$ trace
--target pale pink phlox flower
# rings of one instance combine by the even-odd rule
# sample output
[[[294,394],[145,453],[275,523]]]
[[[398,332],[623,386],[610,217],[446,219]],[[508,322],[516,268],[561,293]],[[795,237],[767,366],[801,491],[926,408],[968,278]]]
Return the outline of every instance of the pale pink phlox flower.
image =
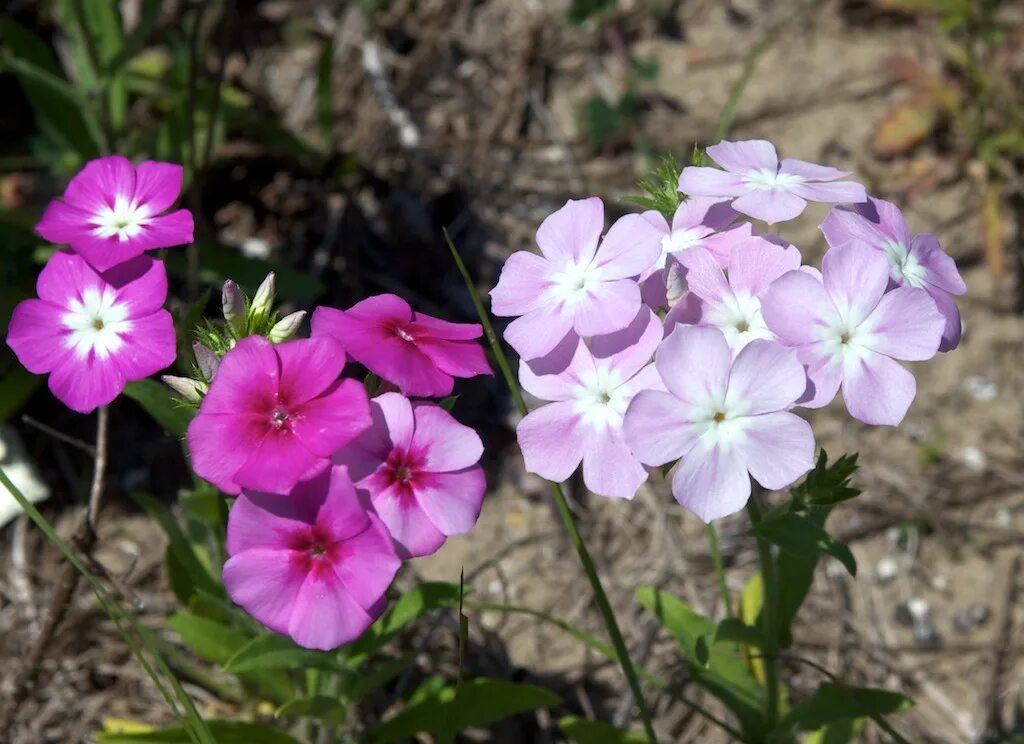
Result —
[[[184,245],[193,242],[193,217],[187,209],[179,209],[165,214],[178,198],[182,189],[183,169],[181,165],[147,160],[134,167],[125,157],[114,155],[91,161],[70,181],[62,199],[50,202],[35,230],[49,242],[67,245],[101,272],[141,254],[146,250]]]
[[[762,312],[767,325],[784,345],[796,347],[811,384],[799,405],[816,408],[830,403],[840,388],[851,416],[867,424],[896,425],[903,419],[916,393],[915,376],[895,360],[919,361],[931,358],[937,351],[946,321],[924,289],[901,287],[886,291],[889,280],[889,265],[883,253],[863,243],[854,241],[828,251],[823,259],[821,278],[805,270],[789,272],[775,281],[762,298]]]
[[[223,358],[196,417],[190,423],[187,436],[194,472],[226,493],[237,494],[241,488],[283,494],[291,490],[299,480],[329,465],[331,454],[371,425],[368,397],[363,385],[353,379],[338,379],[346,360],[343,347],[330,338],[296,340],[275,345],[259,335],[241,339]]]
[[[229,557],[223,568],[224,584],[231,599],[269,629],[290,636],[298,645],[328,651],[358,638],[381,613],[386,603],[385,594],[401,563],[382,522],[361,505],[345,468],[332,466],[308,480],[301,481],[286,495],[243,491],[232,507],[228,519],[226,547]]]
[[[443,544],[448,536],[466,533],[477,522],[486,486],[484,474],[478,463],[483,451],[481,440],[474,430],[459,423],[443,408],[427,402],[412,403],[399,393],[386,393],[371,400],[373,426],[334,455],[335,462],[347,465],[357,486],[390,532],[399,555],[404,558],[432,554]]]
[[[712,327],[677,326],[658,348],[655,364],[667,391],[647,390],[635,396],[626,413],[624,428],[626,440],[642,463],[656,467],[682,458],[672,477],[672,492],[677,501],[707,523],[742,509],[751,495],[750,476],[767,489],[782,489],[813,467],[814,439],[809,423],[787,410],[806,389],[806,376],[795,352],[769,340],[755,340],[744,347],[734,359],[722,331]]]
[[[594,197],[582,200],[571,200],[544,220],[536,234],[541,256],[524,250],[512,254],[505,263],[497,286],[491,291],[492,311],[498,316],[521,316],[509,324],[504,333],[505,339],[524,360],[531,361],[546,356],[571,334],[586,337],[610,333],[626,327],[635,317],[641,306],[640,288],[635,278],[652,267],[661,253],[662,233],[640,214],[629,214],[617,220],[601,241],[604,224],[604,208],[600,199]]]
[[[536,375],[526,363],[521,362],[519,374],[522,387],[533,396],[550,403],[535,409],[519,422],[517,434],[527,470],[555,482],[565,481],[582,463],[584,484],[595,494],[630,500],[647,477],[646,471],[627,445],[622,432],[623,416],[633,397],[643,390],[661,387],[658,375],[650,360],[662,337],[661,323],[656,316],[644,307],[627,329],[592,339],[590,346],[578,339],[571,363],[559,374]]]
[[[830,247],[838,247],[852,240],[856,240],[884,252],[889,263],[891,282],[896,285],[921,288],[928,292],[945,318],[946,323],[939,351],[950,351],[959,344],[962,329],[959,309],[951,296],[966,293],[966,286],[957,269],[955,261],[943,251],[937,239],[931,234],[911,234],[901,211],[893,203],[870,197],[867,202],[855,205],[852,209],[838,208],[832,209],[820,227]]]
[[[679,178],[679,190],[690,195],[733,199],[730,204],[736,211],[772,224],[793,219],[802,213],[808,201],[831,203],[856,203],[866,201],[867,195],[862,185],[849,181],[841,181],[849,172],[794,159],[785,159],[780,162],[774,144],[764,140],[749,140],[736,142],[724,141],[707,148],[707,155],[724,169],[693,166],[684,168]]]
[[[172,317],[162,306],[167,296],[167,279],[163,264],[146,257],[138,257],[100,274],[80,256],[58,251],[52,255],[37,279],[38,299],[24,300],[13,310],[6,341],[29,372],[50,375],[48,385],[53,394],[72,410],[87,413],[114,400],[128,382],[145,378],[170,365],[176,357],[176,343]]]

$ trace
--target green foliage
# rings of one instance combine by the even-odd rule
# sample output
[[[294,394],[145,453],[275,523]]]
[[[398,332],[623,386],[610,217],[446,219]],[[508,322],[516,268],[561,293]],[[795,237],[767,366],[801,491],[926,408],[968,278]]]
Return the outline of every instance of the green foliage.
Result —
[[[336,726],[344,724],[346,720],[346,714],[345,709],[339,700],[325,695],[314,695],[293,699],[278,707],[274,714],[279,718],[315,718]]]
[[[294,643],[290,638],[274,633],[266,633],[250,641],[230,657],[224,665],[225,671],[233,673],[254,672],[263,672],[268,670],[309,668],[345,672],[335,654],[303,648]]]
[[[780,734],[795,731],[812,731],[844,719],[882,716],[900,712],[913,706],[912,701],[902,694],[885,690],[850,686],[827,682],[821,684],[812,696],[791,710],[780,722],[776,732]]]
[[[823,552],[831,555],[841,562],[852,576],[856,576],[857,568],[855,559],[848,546],[832,537],[827,531],[815,524],[813,520],[795,513],[790,512],[772,515],[752,530],[753,534],[779,546],[782,550],[804,558],[814,558]]]
[[[859,495],[860,490],[850,486],[850,481],[857,468],[858,454],[844,455],[829,466],[827,452],[822,448],[814,468],[797,487],[792,488],[790,492],[798,509],[807,506],[831,506]]]
[[[624,731],[604,722],[583,719],[573,716],[567,716],[559,720],[558,724],[559,728],[565,737],[576,744],[645,744],[648,740],[644,733],[633,731]]]
[[[572,0],[566,15],[567,21],[573,25],[581,25],[590,18],[605,14],[610,11],[615,9],[617,0]]]
[[[238,721],[212,720],[207,722],[217,744],[301,744],[296,739],[278,729],[258,724]],[[125,734],[103,733],[96,734],[96,740],[102,744],[192,744],[193,740],[183,726],[176,725],[147,732]]]
[[[647,178],[640,180],[638,186],[645,194],[626,196],[623,200],[635,203],[647,209],[652,209],[661,213],[670,223],[682,198],[682,194],[678,190],[678,185],[681,169],[674,156],[670,153],[664,157]]]
[[[168,387],[150,378],[127,382],[123,393],[139,403],[147,413],[169,433],[180,438],[184,437],[189,423],[196,413],[195,408],[184,404],[172,395]]]
[[[558,705],[562,700],[551,691],[540,687],[494,679],[481,678],[462,682],[460,687],[446,686],[437,691],[430,691],[369,732],[368,740],[376,744],[385,744],[410,738],[419,733],[452,734],[472,727],[488,725],[504,718],[537,709]]]
[[[401,596],[380,619],[375,622],[348,650],[349,666],[355,667],[396,637],[411,624],[429,612],[442,608],[458,606],[460,598],[460,589],[458,585],[444,582],[424,582]]]

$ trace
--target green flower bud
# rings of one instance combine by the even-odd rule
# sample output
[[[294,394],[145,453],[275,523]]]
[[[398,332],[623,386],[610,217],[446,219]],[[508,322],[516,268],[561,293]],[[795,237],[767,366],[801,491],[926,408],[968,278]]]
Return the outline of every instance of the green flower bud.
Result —
[[[222,313],[229,329],[236,337],[243,337],[247,332],[246,302],[244,294],[235,282],[231,280],[225,280],[222,290]]]
[[[297,311],[286,316],[280,320],[272,327],[267,336],[268,340],[275,344],[280,343],[292,337],[299,329],[306,315],[306,311]]]

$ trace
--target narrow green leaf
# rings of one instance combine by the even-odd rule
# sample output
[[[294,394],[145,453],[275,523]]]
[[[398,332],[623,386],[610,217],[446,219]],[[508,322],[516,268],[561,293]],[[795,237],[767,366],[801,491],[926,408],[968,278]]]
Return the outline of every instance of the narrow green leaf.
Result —
[[[452,395],[443,399],[439,402],[439,406],[446,411],[451,412],[460,396],[458,395]]]
[[[359,702],[376,691],[415,662],[416,652],[411,652],[400,657],[376,661],[369,669],[353,677],[345,691],[346,697],[354,702]]]
[[[733,642],[764,649],[768,644],[767,640],[758,628],[748,625],[738,618],[733,617],[724,619],[718,624],[714,638],[714,643]]]
[[[559,720],[558,725],[561,731],[568,739],[576,744],[645,744],[649,741],[643,732],[633,731],[624,731],[604,722],[584,719],[573,716],[566,716]]]
[[[848,546],[832,537],[827,531],[808,518],[794,513],[786,513],[765,520],[752,531],[754,535],[759,536],[779,546],[783,550],[805,558],[814,558],[823,552],[833,556],[843,564],[852,576],[856,576],[857,568],[855,559]]]
[[[180,566],[195,586],[204,590],[214,596],[226,596],[223,587],[213,579],[207,567],[199,560],[191,544],[167,506],[147,494],[136,493],[132,496],[146,512],[159,523],[169,540],[169,546]]]
[[[207,722],[217,744],[300,744],[300,742],[281,730],[258,724],[239,721],[212,720]],[[123,734],[99,733],[95,735],[97,741],[103,744],[189,744],[191,740],[183,726],[177,725],[142,733]]]
[[[212,663],[223,664],[248,642],[248,637],[240,630],[188,612],[177,612],[168,619],[168,626],[181,637],[182,641],[200,657]]]
[[[349,649],[349,668],[356,668],[370,655],[380,649],[412,623],[429,612],[445,607],[455,607],[459,601],[459,585],[443,582],[423,582],[401,596],[384,616],[374,623],[361,638],[353,643]]]
[[[778,733],[787,733],[795,730],[812,731],[842,719],[890,715],[913,707],[913,702],[902,694],[880,689],[847,686],[830,682],[821,683],[812,696],[791,710],[780,723],[777,729]]]
[[[295,698],[285,703],[276,710],[275,715],[279,718],[315,718],[330,724],[339,726],[345,723],[346,717],[346,711],[340,700],[323,695],[316,695],[307,697]]]
[[[153,379],[146,379],[131,381],[126,384],[124,391],[126,395],[139,403],[148,414],[167,431],[176,437],[184,437],[189,423],[196,413],[195,409],[186,406],[174,398],[169,388]]]
[[[317,71],[317,115],[324,146],[328,148],[333,148],[334,138],[334,117],[332,103],[333,61],[335,49],[333,36],[325,40],[318,62]]]
[[[237,673],[275,669],[313,668],[337,672],[344,672],[333,654],[303,648],[294,643],[290,638],[278,634],[268,633],[252,640],[236,652],[224,665],[225,672]]]
[[[481,678],[463,682],[456,697],[456,689],[448,685],[438,693],[405,708],[369,732],[369,741],[381,744],[403,740],[420,733],[438,733],[445,729],[461,731],[471,727],[485,726],[508,717],[537,709],[559,705],[561,698],[546,688],[494,679]]]

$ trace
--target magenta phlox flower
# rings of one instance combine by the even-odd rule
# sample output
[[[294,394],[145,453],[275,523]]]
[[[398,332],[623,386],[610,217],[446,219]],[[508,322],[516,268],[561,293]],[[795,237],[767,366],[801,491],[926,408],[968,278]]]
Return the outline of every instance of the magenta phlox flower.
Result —
[[[380,520],[361,505],[345,468],[335,466],[297,484],[286,496],[244,490],[232,506],[228,520],[226,545],[229,558],[223,568],[224,584],[231,599],[269,629],[289,636],[301,646],[328,651],[358,638],[385,608],[385,592],[400,566],[389,535]]]
[[[721,329],[734,354],[754,339],[775,339],[763,320],[760,299],[773,281],[789,271],[798,269],[802,260],[799,251],[793,246],[783,247],[758,236],[752,236],[735,242],[730,252],[728,268],[725,272],[710,253],[702,250],[689,252],[682,260],[685,265],[689,295],[684,302],[675,305],[665,318],[666,333],[677,323],[713,326]]]
[[[762,299],[763,319],[784,345],[795,347],[806,369],[811,385],[799,404],[814,408],[829,404],[840,388],[851,416],[867,424],[896,425],[903,419],[916,393],[915,377],[895,360],[919,361],[931,358],[937,351],[946,321],[924,289],[900,287],[885,292],[889,281],[889,265],[883,253],[861,242],[854,241],[828,251],[822,261],[822,279],[805,270],[789,272],[774,282]]]
[[[261,336],[250,336],[239,341],[223,358],[197,415],[189,425],[187,439],[195,473],[231,495],[243,488],[279,494],[287,493],[301,479],[328,465],[331,454],[371,425],[368,397],[362,385],[353,379],[337,380],[345,363],[345,351],[336,341],[326,338],[297,340],[274,345]]]
[[[536,375],[526,363],[520,363],[520,382],[525,390],[539,399],[551,402],[532,411],[519,422],[517,434],[527,470],[555,482],[566,480],[582,463],[584,483],[594,494],[630,500],[647,477],[646,471],[627,445],[622,432],[623,415],[633,397],[643,390],[661,387],[657,372],[649,362],[662,337],[661,325],[657,316],[644,307],[627,328],[612,334],[593,338],[590,346],[579,339],[569,366],[558,374]]]
[[[891,280],[895,285],[922,288],[931,296],[946,320],[939,351],[950,351],[959,344],[962,329],[959,309],[951,296],[966,293],[966,286],[958,271],[954,259],[944,252],[935,236],[928,234],[911,235],[903,215],[893,203],[870,197],[867,202],[855,205],[852,209],[842,208],[833,209],[820,226],[830,247],[838,247],[854,239],[884,252],[889,263]]]
[[[128,381],[143,379],[170,365],[177,355],[172,317],[162,306],[167,296],[167,279],[163,264],[146,257],[138,257],[100,274],[80,256],[58,251],[50,259],[37,279],[38,299],[24,300],[13,310],[6,341],[29,372],[50,375],[48,385],[53,394],[72,410],[87,413],[114,400]]]
[[[172,247],[191,243],[193,239],[193,217],[187,209],[179,209],[165,214],[178,198],[182,188],[183,166],[165,162],[145,161],[135,167],[124,157],[115,155],[91,161],[70,181],[62,199],[51,201],[36,228],[40,235],[50,242],[67,245],[97,269],[103,271],[152,249]]]
[[[478,463],[483,451],[481,440],[474,430],[457,422],[446,410],[432,403],[410,401],[398,393],[386,393],[371,400],[373,427],[335,454],[335,462],[346,464],[361,493],[365,495],[393,538],[399,555],[404,558],[432,554],[443,544],[447,537],[468,532],[477,521],[486,487],[484,473]]]
[[[349,355],[385,380],[394,383],[404,394],[412,396],[446,396],[453,391],[454,377],[468,377],[492,373],[482,348],[476,340],[483,334],[480,324],[452,323],[413,311],[406,301],[392,293],[370,297],[343,311],[328,307],[320,307],[315,310],[311,323],[313,337],[330,336],[343,344]]]
[[[536,235],[541,256],[524,250],[512,254],[505,263],[497,286],[491,292],[492,310],[498,316],[521,316],[508,325],[503,336],[522,358],[529,361],[546,356],[571,334],[586,337],[611,333],[629,325],[641,307],[641,292],[635,278],[652,267],[661,254],[662,232],[640,214],[629,214],[617,220],[601,241],[601,234],[604,229],[604,208],[600,199],[594,197],[582,200],[571,200],[544,220]]]
[[[625,414],[624,427],[626,441],[641,462],[655,467],[683,458],[672,477],[672,492],[677,501],[706,523],[743,509],[751,493],[750,476],[767,489],[782,489],[813,467],[814,439],[809,423],[787,410],[806,389],[806,377],[795,352],[772,341],[755,340],[745,346],[734,359],[722,331],[712,327],[677,326],[657,350],[655,365],[667,391],[648,390],[636,395]]]
[[[639,278],[642,286],[643,300],[649,307],[667,307],[670,303],[667,296],[668,264],[673,258],[677,259],[686,251],[699,247],[717,251],[715,235],[728,227],[738,214],[727,203],[717,199],[701,197],[692,197],[682,201],[676,210],[671,226],[660,212],[653,210],[645,211],[641,216],[652,224],[661,235],[661,253],[652,267],[643,272]]]
[[[739,212],[771,224],[793,219],[804,211],[807,201],[834,203],[856,203],[865,201],[867,196],[863,186],[851,181],[841,181],[849,172],[794,159],[779,160],[774,145],[764,140],[749,140],[736,142],[724,141],[707,148],[707,155],[725,170],[693,166],[684,168],[679,178],[679,190],[690,195],[720,198],[732,198],[731,206]]]

